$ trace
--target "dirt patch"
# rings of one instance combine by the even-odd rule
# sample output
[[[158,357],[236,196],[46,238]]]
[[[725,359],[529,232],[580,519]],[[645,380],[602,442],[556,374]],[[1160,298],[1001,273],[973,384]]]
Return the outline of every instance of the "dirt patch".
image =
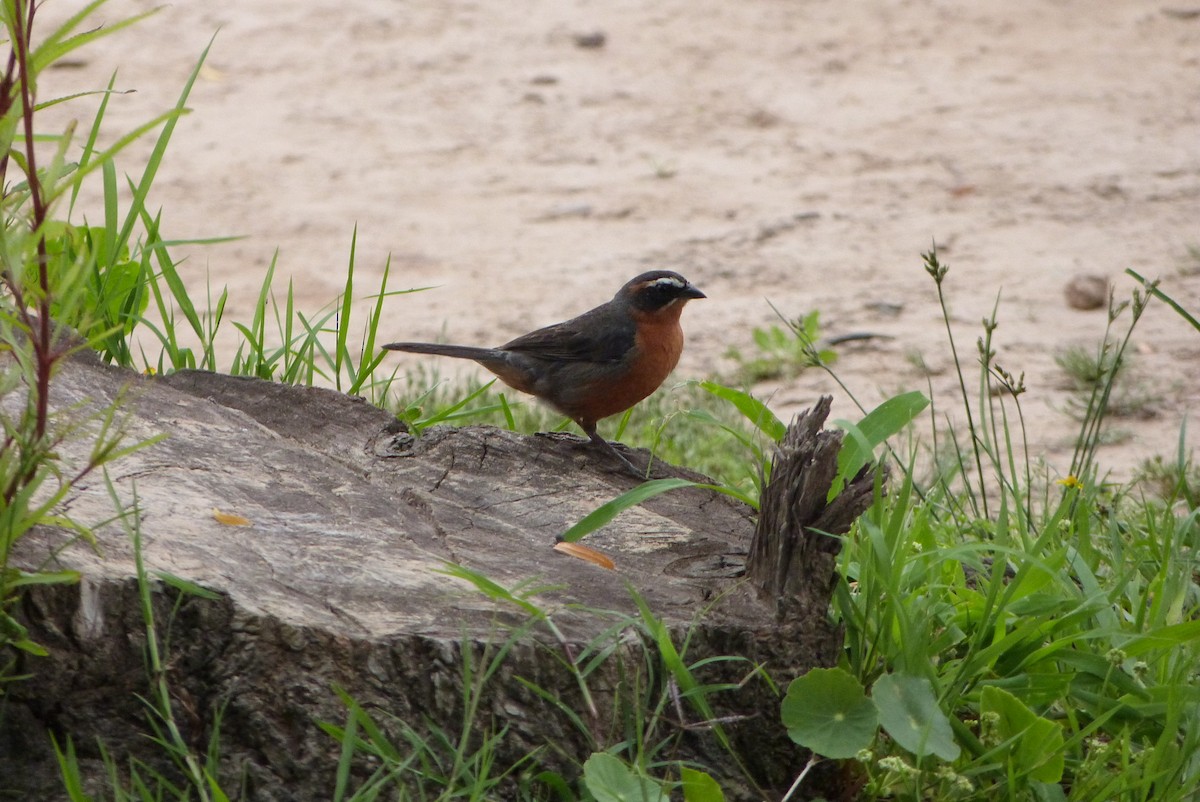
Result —
[[[228,318],[245,321],[273,252],[305,308],[318,308],[339,293],[356,224],[358,287],[371,288],[390,253],[396,287],[438,285],[438,290],[392,299],[384,337],[492,344],[599,304],[632,275],[651,266],[678,269],[710,295],[684,315],[689,342],[679,377],[730,374],[729,345],[753,354],[752,331],[776,321],[766,299],[790,316],[818,308],[827,335],[867,331],[891,336],[842,347],[837,370],[865,403],[927,384],[912,355],[923,355],[943,409],[953,405],[954,379],[933,287],[919,257],[935,239],[951,270],[946,285],[961,356],[973,364],[980,323],[999,300],[998,362],[1027,381],[1024,408],[1033,448],[1065,471],[1075,429],[1055,353],[1066,345],[1095,345],[1105,330],[1106,313],[1068,307],[1063,287],[1078,272],[1107,276],[1123,298],[1133,289],[1125,267],[1156,277],[1187,308],[1200,311],[1200,265],[1187,249],[1200,243],[1200,20],[1184,5],[1035,0],[839,2],[671,0],[655,3],[306,2],[178,3],[83,55],[89,60],[44,82],[41,96],[99,86],[119,67],[118,86],[139,91],[111,102],[109,136],[170,106],[213,30],[220,30],[154,190],[168,238],[245,235],[229,245],[176,249],[198,294],[207,279],[231,287]],[[1129,435],[1101,452],[1101,461],[1125,473],[1143,456],[1173,453],[1181,419],[1200,397],[1200,335],[1164,306],[1154,305],[1134,336],[1136,381],[1151,397],[1143,414],[1114,422]],[[780,387],[760,387],[782,414],[810,404],[820,391],[837,394],[833,417],[855,417],[853,407],[826,378],[809,373]],[[103,11],[112,18],[152,7],[151,2],[113,0]],[[51,2],[46,18],[70,12]]]

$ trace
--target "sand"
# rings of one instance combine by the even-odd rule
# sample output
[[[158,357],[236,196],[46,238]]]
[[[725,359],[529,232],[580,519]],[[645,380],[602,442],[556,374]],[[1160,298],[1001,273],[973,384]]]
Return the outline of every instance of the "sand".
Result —
[[[840,346],[836,372],[867,406],[901,390],[932,387],[942,411],[953,408],[957,386],[934,286],[920,260],[934,241],[950,270],[945,285],[955,336],[973,388],[981,321],[998,304],[995,359],[1029,386],[1022,402],[1033,450],[1065,472],[1078,425],[1070,413],[1070,390],[1054,356],[1069,346],[1095,347],[1106,331],[1106,313],[1069,308],[1063,288],[1077,273],[1104,276],[1123,299],[1135,288],[1126,267],[1154,278],[1187,309],[1200,313],[1200,192],[1200,7],[1191,0],[1095,3],[1084,0],[863,0],[662,0],[658,2],[210,1],[177,3],[47,75],[40,97],[101,86],[118,69],[117,87],[137,92],[112,99],[108,138],[170,107],[204,47],[217,34],[150,198],[170,239],[240,235],[235,243],[175,248],[190,285],[202,296],[206,282],[230,287],[229,320],[247,320],[265,271],[278,249],[279,288],[291,278],[301,307],[315,311],[340,293],[355,227],[357,289],[368,295],[390,255],[393,288],[436,287],[389,299],[382,337],[494,344],[601,303],[636,272],[659,267],[679,270],[710,295],[685,311],[688,346],[675,378],[733,377],[729,348],[754,356],[753,331],[779,323],[768,302],[790,317],[819,309],[825,336],[863,332],[886,335]],[[1164,305],[1153,303],[1134,332],[1129,390],[1146,396],[1115,427],[1100,462],[1124,476],[1146,457],[1174,454],[1181,422],[1200,399],[1200,334]],[[833,391],[835,419],[858,415],[829,377],[811,371],[754,388],[784,416]],[[154,6],[139,0],[112,0],[100,13],[109,22]],[[47,24],[81,5],[52,0],[40,10]],[[139,173],[148,144],[126,154],[120,168]],[[84,99],[65,112],[87,120],[96,102]]]

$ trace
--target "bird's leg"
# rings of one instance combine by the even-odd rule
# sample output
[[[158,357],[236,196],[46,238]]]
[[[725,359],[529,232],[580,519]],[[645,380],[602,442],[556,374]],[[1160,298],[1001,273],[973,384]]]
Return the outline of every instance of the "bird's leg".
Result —
[[[637,478],[641,480],[645,479],[645,472],[637,468],[610,443],[597,433],[595,423],[592,423],[589,427],[580,422],[580,425],[588,436],[592,443],[605,450],[624,464],[629,471]]]

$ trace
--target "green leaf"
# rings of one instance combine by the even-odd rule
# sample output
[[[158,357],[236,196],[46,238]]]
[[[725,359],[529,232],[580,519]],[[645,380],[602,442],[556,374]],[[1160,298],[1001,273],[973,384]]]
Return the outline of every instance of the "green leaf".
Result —
[[[35,656],[41,657],[45,657],[49,656],[49,652],[39,644],[29,639],[16,640],[9,645]]]
[[[590,513],[563,533],[558,540],[566,542],[575,542],[610,523],[622,512],[630,507],[670,490],[686,487],[711,487],[687,480],[675,478],[668,478],[648,481],[605,503]]]
[[[793,741],[825,757],[837,759],[851,758],[870,745],[878,729],[879,717],[875,705],[868,699],[860,682],[842,668],[823,669],[819,667],[792,681],[781,705],[781,719]]]
[[[1033,798],[1035,802],[1067,802],[1067,796],[1061,785],[1057,783],[1050,784],[1044,783],[1034,782],[1030,784],[1030,788],[1033,793]]]
[[[683,766],[681,766],[681,783],[685,802],[724,802],[724,795],[717,781],[705,772]]]
[[[425,417],[418,420],[412,421],[412,425],[419,431],[427,427],[454,419],[456,413],[478,398],[484,395],[494,385],[496,380],[491,380],[466,396],[458,401]],[[471,409],[470,414],[477,414],[480,409]]]
[[[443,568],[434,572],[461,579],[475,586],[477,590],[493,600],[513,604],[524,610],[531,616],[543,620],[548,617],[546,612],[528,600],[538,589],[533,592],[527,591],[520,597],[515,591],[504,587],[482,574],[457,564],[451,563],[445,563]]]
[[[584,784],[598,802],[669,802],[669,798],[659,783],[652,779],[638,774],[615,756],[605,753],[595,753],[584,764]]]
[[[900,746],[919,757],[932,754],[948,761],[956,759],[961,751],[954,741],[950,721],[940,709],[931,683],[925,678],[894,673],[882,676],[873,686],[872,695],[882,727]]]
[[[0,646],[13,645],[25,651],[45,656],[44,649],[29,639],[27,628],[2,610],[0,610]]]
[[[4,576],[5,586],[9,589],[14,589],[18,587],[34,585],[67,584],[78,582],[81,575],[78,571],[70,570],[53,571],[27,572],[17,569],[15,573]]]
[[[141,177],[136,183],[129,179],[132,197],[126,218],[118,235],[118,241],[122,243],[128,242],[144,207],[146,198],[165,154],[166,149],[180,118],[189,111],[186,107],[188,97],[216,38],[215,33],[198,59],[187,79],[173,110],[158,117],[164,122]]]
[[[347,716],[345,729],[341,731],[339,740],[342,746],[335,777],[334,802],[342,802],[346,797],[346,793],[349,786],[351,765],[356,751],[357,731],[358,723],[355,715],[352,710]]]
[[[72,740],[68,737],[66,743],[66,752],[61,749],[56,738],[51,732],[50,737],[54,749],[67,798],[73,802],[91,802],[92,798],[85,793],[82,775],[75,752]]]
[[[31,71],[36,74],[73,51],[101,38],[133,25],[159,11],[158,7],[128,18],[111,21],[86,29],[82,33],[71,35],[75,28],[87,21],[104,2],[104,0],[93,0],[44,38],[42,43],[31,54]]]
[[[1141,282],[1145,291],[1167,304],[1186,321],[1200,332],[1200,322],[1171,297],[1159,290],[1155,283],[1151,282],[1132,269],[1126,268],[1125,273]]]
[[[1192,620],[1157,628],[1137,636],[1122,645],[1121,649],[1128,657],[1136,657],[1154,649],[1165,649],[1200,640],[1200,620]]]
[[[357,239],[357,223],[353,230],[349,258],[344,286],[341,299],[340,316],[337,320],[333,371],[336,390],[342,391],[342,374],[344,359],[353,374],[353,368],[348,359],[347,343],[350,323],[353,307],[353,282],[355,266]]]
[[[786,431],[786,426],[760,401],[745,392],[708,381],[701,381],[698,385],[708,392],[730,403],[757,428],[776,442],[782,439]]]
[[[573,784],[568,782],[560,772],[545,770],[531,774],[532,782],[545,788],[551,792],[546,798],[560,800],[576,800],[578,795]]]
[[[838,455],[838,472],[830,489],[827,500],[832,501],[843,488],[847,480],[855,476],[872,458],[875,448],[906,427],[930,402],[920,391],[912,391],[886,400],[869,413],[856,425],[840,419],[834,423],[849,432]]]
[[[714,720],[716,715],[700,685],[672,640],[670,630],[660,617],[654,615],[643,597],[630,586],[630,591],[638,608],[644,627],[657,646],[663,665],[674,679],[681,693],[681,698],[685,698],[704,720]],[[719,725],[714,725],[713,731],[721,742],[725,744],[725,737]]]
[[[221,594],[204,587],[196,583],[165,571],[155,571],[154,575],[165,584],[185,594],[209,600],[217,600],[221,598]]]
[[[1065,763],[1063,730],[1059,725],[1036,715],[1013,694],[994,686],[987,686],[981,692],[980,714],[994,714],[997,718],[997,733],[1002,741],[1012,768],[1016,772],[1038,782],[1057,783],[1062,779]]]

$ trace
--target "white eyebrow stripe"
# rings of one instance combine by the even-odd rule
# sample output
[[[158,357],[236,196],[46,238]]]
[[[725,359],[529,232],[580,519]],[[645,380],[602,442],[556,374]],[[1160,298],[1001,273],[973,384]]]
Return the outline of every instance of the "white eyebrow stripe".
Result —
[[[651,282],[650,285],[667,285],[682,289],[687,283],[679,278],[667,276],[669,277],[661,277]]]

